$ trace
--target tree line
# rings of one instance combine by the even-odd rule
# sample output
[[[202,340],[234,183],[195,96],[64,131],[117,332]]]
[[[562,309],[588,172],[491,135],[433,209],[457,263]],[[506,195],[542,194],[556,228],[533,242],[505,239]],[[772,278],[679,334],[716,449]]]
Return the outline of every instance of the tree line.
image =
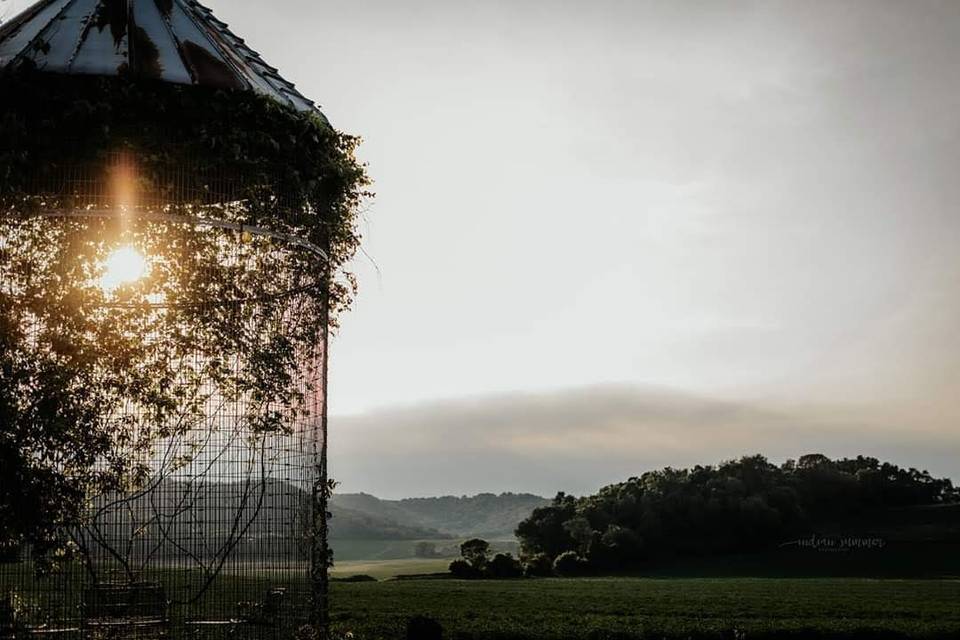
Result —
[[[654,558],[695,557],[762,550],[783,542],[788,536],[833,519],[875,509],[960,502],[960,494],[949,479],[933,478],[929,473],[863,456],[833,460],[821,454],[810,454],[777,466],[759,454],[712,466],[653,471],[601,489],[597,494],[578,498],[560,492],[550,505],[538,508],[516,528],[527,575],[567,575],[641,567]]]

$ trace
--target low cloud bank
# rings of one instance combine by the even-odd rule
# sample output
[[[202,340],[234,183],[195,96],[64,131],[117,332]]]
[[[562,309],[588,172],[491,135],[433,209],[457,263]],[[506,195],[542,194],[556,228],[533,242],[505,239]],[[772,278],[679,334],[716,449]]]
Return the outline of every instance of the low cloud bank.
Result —
[[[841,412],[824,409],[787,409],[714,399],[654,389],[610,385],[537,394],[518,394],[450,400],[406,407],[391,408],[356,416],[334,416],[331,420],[332,473],[347,491],[365,491],[389,498],[482,492],[528,491],[550,496],[560,490],[579,494],[659,467],[709,464],[746,454],[761,453],[776,461],[814,451],[833,456],[871,455],[930,470],[937,475],[960,478],[960,436],[951,431],[923,431],[865,420],[848,409]]]

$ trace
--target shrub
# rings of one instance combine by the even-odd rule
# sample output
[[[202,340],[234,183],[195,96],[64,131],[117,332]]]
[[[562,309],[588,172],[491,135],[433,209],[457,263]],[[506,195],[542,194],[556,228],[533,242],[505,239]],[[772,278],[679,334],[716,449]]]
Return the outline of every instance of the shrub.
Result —
[[[556,574],[563,577],[571,577],[585,575],[588,571],[588,565],[587,561],[579,556],[576,552],[569,551],[561,554],[556,558],[553,564],[553,569]]]
[[[546,554],[540,553],[527,558],[523,566],[524,575],[528,577],[548,577],[553,575],[553,564],[552,559]]]
[[[486,567],[486,573],[489,577],[498,578],[517,578],[523,576],[523,569],[521,563],[509,553],[498,553],[489,562]]]
[[[450,573],[455,577],[465,579],[475,578],[479,576],[479,571],[467,561],[462,559],[456,559],[450,563],[449,568]]]
[[[462,558],[467,561],[477,569],[481,569],[487,562],[487,557],[490,552],[490,546],[488,542],[479,538],[475,538],[466,541],[461,544],[460,549]]]
[[[331,583],[332,582],[355,583],[378,582],[377,578],[368,575],[364,575],[354,575],[346,577],[336,577],[330,578]]]

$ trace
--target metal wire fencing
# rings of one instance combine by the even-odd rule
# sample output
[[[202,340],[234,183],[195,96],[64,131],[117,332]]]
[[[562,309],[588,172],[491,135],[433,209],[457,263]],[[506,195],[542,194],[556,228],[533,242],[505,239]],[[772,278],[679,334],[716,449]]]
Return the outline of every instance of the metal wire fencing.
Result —
[[[185,198],[125,199],[102,179],[70,169],[70,179],[59,181],[60,194],[37,194],[2,212],[0,220],[0,303],[9,422],[0,432],[0,451],[23,468],[19,475],[4,474],[6,500],[36,506],[21,526],[0,526],[0,639],[48,636],[71,638],[321,638],[327,625],[326,416],[327,273],[322,249],[287,232],[243,225],[250,201],[217,195],[187,202]]]

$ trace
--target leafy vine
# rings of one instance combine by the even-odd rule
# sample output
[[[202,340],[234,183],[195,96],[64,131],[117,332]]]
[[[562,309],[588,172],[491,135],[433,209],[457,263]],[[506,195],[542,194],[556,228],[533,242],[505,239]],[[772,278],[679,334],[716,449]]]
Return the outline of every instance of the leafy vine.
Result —
[[[319,113],[299,113],[254,93],[105,78],[79,78],[20,71],[0,77],[0,398],[0,551],[28,542],[51,557],[64,556],[63,526],[79,522],[93,496],[135,490],[151,481],[158,443],[180,438],[182,452],[201,446],[190,440],[217,405],[229,404],[252,448],[262,445],[262,434],[279,433],[313,410],[303,378],[318,378],[317,347],[355,293],[355,281],[345,269],[360,245],[357,216],[369,194],[367,173],[355,156],[358,139],[335,131]],[[109,292],[96,285],[106,254],[120,241],[150,257],[150,275]],[[249,225],[321,248],[324,259],[266,235],[243,232]],[[21,516],[24,498],[43,507]],[[202,224],[205,220],[229,223],[236,231]],[[176,456],[168,473],[190,461]],[[82,215],[113,210],[114,216]]]

